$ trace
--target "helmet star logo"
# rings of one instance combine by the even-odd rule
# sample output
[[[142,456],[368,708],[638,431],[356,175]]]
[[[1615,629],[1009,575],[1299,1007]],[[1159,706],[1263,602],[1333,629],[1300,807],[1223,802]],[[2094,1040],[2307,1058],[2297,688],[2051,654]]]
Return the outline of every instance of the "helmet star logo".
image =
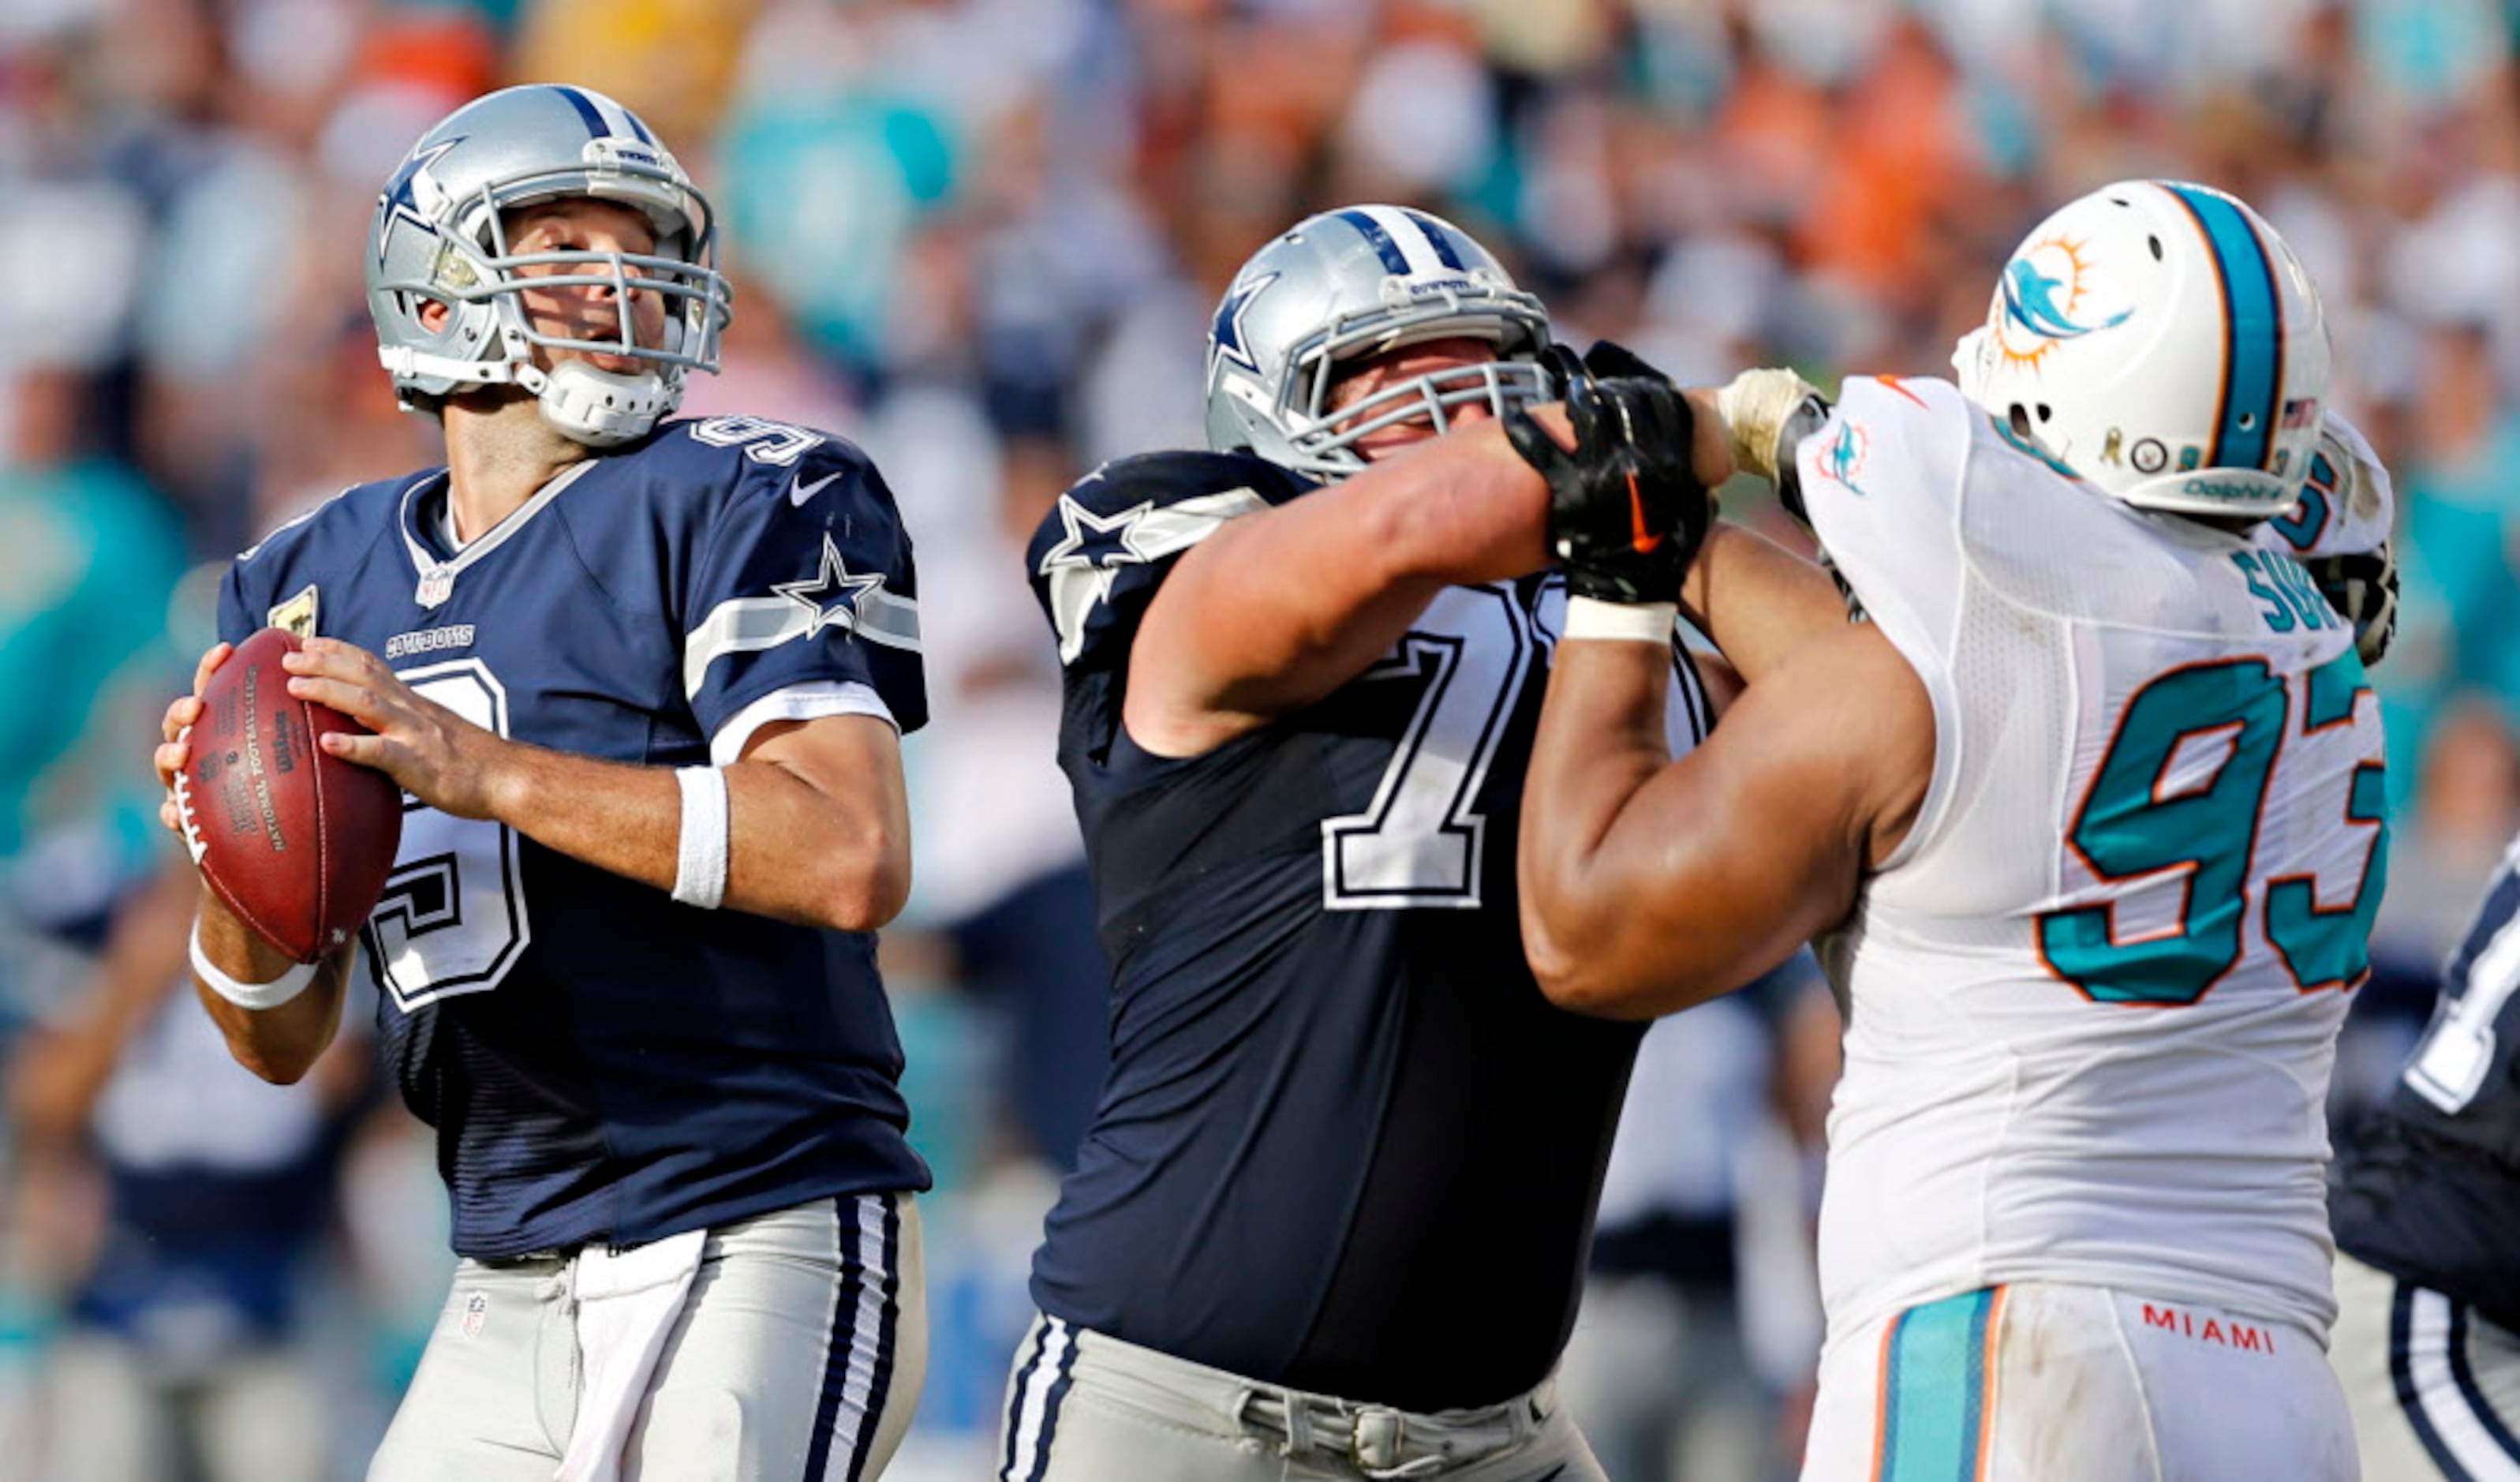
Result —
[[[1251,303],[1260,292],[1279,280],[1282,275],[1272,271],[1238,281],[1229,292],[1218,310],[1211,331],[1211,362],[1218,358],[1226,359],[1255,373],[1260,369],[1245,343],[1244,319]]]
[[[872,592],[879,590],[886,580],[882,573],[854,574],[849,571],[830,533],[824,534],[820,565],[815,576],[798,581],[773,584],[770,591],[802,606],[809,615],[805,638],[817,637],[827,626],[854,630],[856,606]]]
[[[445,205],[445,193],[430,173],[430,167],[446,154],[465,141],[462,135],[416,149],[392,177],[382,197],[381,205],[395,219],[407,221],[424,232],[434,232],[433,216]],[[380,265],[384,261],[391,233],[381,229],[376,235],[375,247]]]

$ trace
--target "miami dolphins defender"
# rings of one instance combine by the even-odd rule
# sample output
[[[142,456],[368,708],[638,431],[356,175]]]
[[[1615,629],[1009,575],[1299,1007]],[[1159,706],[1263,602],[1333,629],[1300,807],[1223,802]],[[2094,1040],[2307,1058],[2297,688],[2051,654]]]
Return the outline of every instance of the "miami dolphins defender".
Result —
[[[2357,627],[2304,563],[2377,552],[2388,528],[2388,483],[2356,435],[2327,417],[2329,346],[2315,288],[2277,233],[2239,200],[2191,184],[2129,180],[2069,203],[2034,230],[2002,270],[1985,326],[1959,347],[1957,382],[1855,377],[1827,409],[1786,373],[1753,373],[1716,398],[1736,457],[1804,513],[1863,617],[1762,667],[1705,745],[1674,762],[1655,732],[1668,666],[1653,645],[1584,636],[1559,646],[1521,816],[1525,934],[1541,983],[1557,1003],[1619,1019],[1675,1011],[1738,985],[1815,935],[1848,1016],[1845,1074],[1833,1101],[1820,1250],[1828,1330],[1804,1474],[1808,1479],[1962,1477],[2075,1482],[2356,1475],[2354,1437],[2324,1349],[2331,1319],[2323,1103],[2346,992],[2362,981],[2386,862],[2381,732]],[[1721,594],[1699,586],[1716,639],[1735,655]],[[1578,604],[1569,631],[1606,630]]]

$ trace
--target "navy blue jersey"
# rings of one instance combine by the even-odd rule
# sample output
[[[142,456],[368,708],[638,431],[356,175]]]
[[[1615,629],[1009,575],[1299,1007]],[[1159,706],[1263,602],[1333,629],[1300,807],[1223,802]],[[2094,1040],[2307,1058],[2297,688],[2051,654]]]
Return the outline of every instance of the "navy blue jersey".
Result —
[[[1299,496],[1309,484],[1246,455],[1157,454],[1109,466],[1065,494],[1033,541],[1028,561],[1062,650],[1065,698],[1058,758],[1072,785],[1113,975],[1111,1077],[1035,1262],[1032,1292],[1043,1311],[1111,1336],[1268,1382],[1425,1411],[1487,1404],[1520,1393],[1550,1372],[1572,1325],[1603,1169],[1641,1026],[1581,1018],[1549,1006],[1525,965],[1513,893],[1517,806],[1563,596],[1554,578],[1447,589],[1383,658],[1322,701],[1191,760],[1160,759],[1137,747],[1120,727],[1129,647],[1172,559],[1228,520]],[[1701,725],[1693,672],[1683,687]]]
[[[832,1193],[925,1189],[928,1173],[905,1141],[900,1049],[875,965],[874,938],[677,904],[664,892],[568,858],[496,822],[460,820],[408,802],[398,862],[361,942],[379,990],[382,1050],[411,1109],[435,1128],[459,1253],[491,1258],[598,1240],[624,1246]],[[864,454],[839,439],[752,418],[669,423],[636,446],[578,464],[459,553],[445,543],[443,470],[352,488],[239,558],[222,589],[221,635],[233,642],[268,622],[345,640],[381,655],[419,693],[505,737],[608,761],[672,767],[729,761],[762,722],[841,713],[887,713],[905,731],[925,720],[910,547],[888,491]]]
[[[2450,957],[2432,1022],[2390,1098],[2340,1143],[2330,1219],[2339,1246],[2367,1264],[2451,1296],[2510,1327],[2520,1327],[2520,1257],[2512,1241],[2520,1227],[2520,840],[2515,840],[2490,882],[2484,904],[2462,942]]]

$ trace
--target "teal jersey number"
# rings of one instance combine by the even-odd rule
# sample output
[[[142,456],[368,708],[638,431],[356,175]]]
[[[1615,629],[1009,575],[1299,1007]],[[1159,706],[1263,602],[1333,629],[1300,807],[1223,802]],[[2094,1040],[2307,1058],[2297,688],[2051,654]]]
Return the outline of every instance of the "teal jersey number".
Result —
[[[2384,770],[2380,764],[2364,762],[2353,774],[2344,816],[2348,822],[2377,826],[2362,880],[2350,906],[2324,911],[2317,905],[2316,881],[2308,876],[2280,877],[2271,882],[2267,896],[2266,933],[2297,982],[2304,989],[2356,986],[2367,972],[2369,932],[2385,888],[2389,833],[2386,818]],[[2357,698],[2368,686],[2358,654],[2350,651],[2310,674],[2304,723],[2305,735],[2351,723]]]
[[[2116,937],[2113,907],[2093,906],[2046,913],[2037,920],[2039,947],[2049,969],[2095,1001],[2159,1007],[2194,1004],[2240,957],[2261,811],[2287,727],[2289,700],[2285,684],[2265,659],[2247,658],[2178,668],[2151,680],[2131,698],[2068,835],[2068,842],[2102,880],[2117,881],[2181,868],[2187,872],[2183,910],[2176,930],[2125,941]],[[2358,767],[2342,819],[2380,825],[2352,907],[2321,911],[2314,879],[2298,876],[2272,881],[2266,893],[2267,935],[2303,988],[2352,985],[2367,970],[2367,931],[2384,884],[2386,842],[2379,763]],[[2356,694],[2365,687],[2361,661],[2351,651],[2309,675],[2304,735],[2351,722]],[[2167,792],[2169,768],[2190,743],[2228,748],[2211,774]]]

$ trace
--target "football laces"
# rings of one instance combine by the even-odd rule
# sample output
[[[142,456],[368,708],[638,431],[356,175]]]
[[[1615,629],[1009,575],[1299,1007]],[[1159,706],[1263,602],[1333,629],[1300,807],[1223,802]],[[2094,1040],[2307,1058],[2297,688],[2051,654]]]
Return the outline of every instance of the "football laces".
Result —
[[[183,832],[187,849],[193,863],[198,868],[204,857],[206,845],[202,835],[193,802],[189,769],[176,772],[170,791],[176,803],[179,824]],[[193,727],[187,726],[180,730],[176,741],[188,741]]]

